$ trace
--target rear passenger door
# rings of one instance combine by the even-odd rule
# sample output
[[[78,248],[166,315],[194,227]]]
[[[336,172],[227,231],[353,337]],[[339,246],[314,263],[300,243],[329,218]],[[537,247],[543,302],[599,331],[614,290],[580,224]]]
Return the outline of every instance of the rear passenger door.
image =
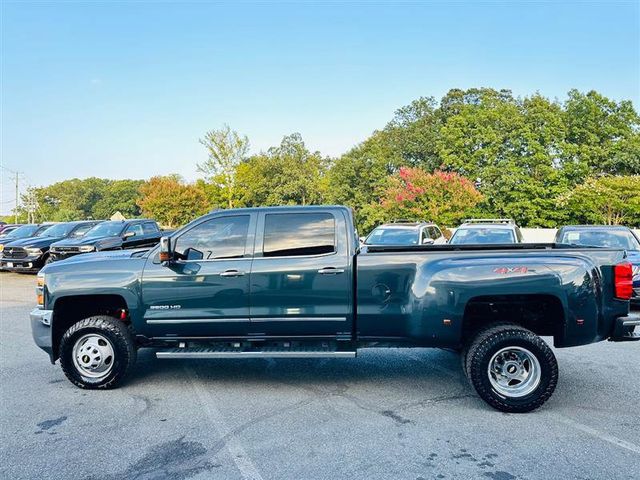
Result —
[[[310,211],[303,213],[262,212],[258,220],[254,259],[251,272],[250,301],[251,333],[258,336],[310,336],[343,337],[351,335],[353,311],[352,298],[351,256],[345,235],[347,222],[341,211]]]

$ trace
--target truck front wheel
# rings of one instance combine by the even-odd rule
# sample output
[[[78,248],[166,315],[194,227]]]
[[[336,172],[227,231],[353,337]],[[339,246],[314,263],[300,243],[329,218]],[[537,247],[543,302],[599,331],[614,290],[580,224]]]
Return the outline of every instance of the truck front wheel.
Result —
[[[127,326],[117,319],[109,316],[93,316],[82,320],[71,326],[64,334],[60,343],[60,360],[63,371],[68,379],[78,387],[88,389],[107,389],[116,387],[125,377],[135,362],[136,358],[136,349],[135,342]]]
[[[466,357],[466,373],[471,383],[481,398],[490,405],[498,410],[513,413],[522,413],[531,411],[543,405],[553,394],[558,381],[558,365],[552,350],[539,336],[524,328],[516,325],[503,324],[488,328],[478,333],[469,348]]]

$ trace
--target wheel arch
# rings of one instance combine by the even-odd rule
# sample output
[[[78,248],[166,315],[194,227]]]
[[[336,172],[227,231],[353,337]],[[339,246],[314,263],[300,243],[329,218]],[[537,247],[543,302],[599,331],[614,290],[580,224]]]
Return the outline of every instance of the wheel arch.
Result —
[[[129,307],[125,299],[122,295],[114,294],[88,294],[84,295],[70,295],[57,298],[53,306],[53,314],[51,322],[52,361],[56,361],[59,356],[59,351],[60,341],[66,330],[75,323],[87,317],[98,315],[106,315],[121,319],[126,324],[130,324]]]
[[[466,302],[464,310],[461,336],[463,343],[470,341],[478,331],[492,324],[507,322],[524,327],[540,336],[553,336],[554,342],[558,342],[565,336],[566,324],[565,308],[561,299],[555,294],[517,294],[495,295],[483,295],[472,297]]]

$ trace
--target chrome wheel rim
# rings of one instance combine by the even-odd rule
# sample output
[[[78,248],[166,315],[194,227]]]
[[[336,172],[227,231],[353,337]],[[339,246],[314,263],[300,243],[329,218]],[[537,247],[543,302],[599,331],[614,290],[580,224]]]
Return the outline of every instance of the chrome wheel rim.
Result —
[[[103,335],[96,333],[92,333],[83,336],[78,339],[74,345],[72,354],[75,367],[81,375],[96,379],[100,379],[106,377],[110,372],[113,367],[114,359],[114,350],[110,341]]]
[[[525,396],[531,393],[539,386],[541,379],[541,369],[540,364],[535,355],[525,348],[513,346],[504,348],[495,353],[489,362],[488,369],[489,380],[492,386],[497,392],[506,397],[517,398]]]

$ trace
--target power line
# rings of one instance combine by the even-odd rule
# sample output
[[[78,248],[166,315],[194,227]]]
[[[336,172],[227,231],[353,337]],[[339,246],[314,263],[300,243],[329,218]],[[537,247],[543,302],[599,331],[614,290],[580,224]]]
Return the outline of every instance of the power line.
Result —
[[[8,168],[0,164],[0,168],[1,168],[13,174],[13,180],[15,183],[15,208],[14,212],[15,218],[15,223],[19,222],[18,221],[18,213],[19,199],[20,177],[22,176],[23,180],[25,176],[24,173],[14,170]],[[6,202],[2,202],[3,204]]]

